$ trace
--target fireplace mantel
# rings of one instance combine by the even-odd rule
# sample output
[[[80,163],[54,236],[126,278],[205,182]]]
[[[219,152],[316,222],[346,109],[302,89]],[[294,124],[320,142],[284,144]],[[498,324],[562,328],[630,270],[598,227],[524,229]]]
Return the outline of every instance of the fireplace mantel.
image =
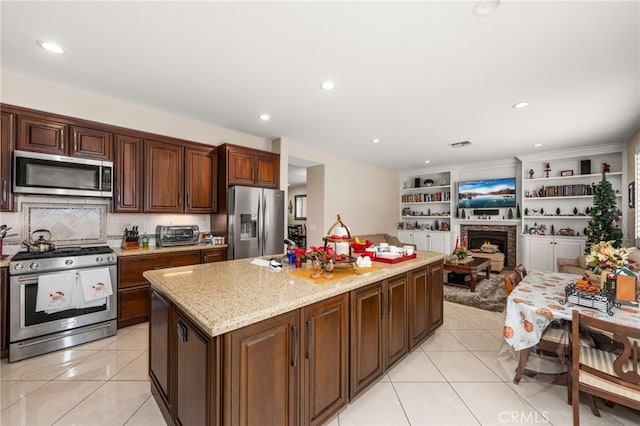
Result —
[[[517,219],[491,220],[493,219],[482,220],[484,219],[456,219],[457,223],[461,226],[466,225],[494,225],[498,226],[502,225],[509,226],[521,226],[521,220]]]

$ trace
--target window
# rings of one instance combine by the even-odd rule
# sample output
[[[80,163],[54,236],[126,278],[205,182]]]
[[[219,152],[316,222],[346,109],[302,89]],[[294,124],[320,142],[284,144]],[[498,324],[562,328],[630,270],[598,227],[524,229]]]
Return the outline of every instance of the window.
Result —
[[[302,195],[296,195],[295,198],[295,220],[306,220],[306,213],[307,209],[306,200],[306,194]]]

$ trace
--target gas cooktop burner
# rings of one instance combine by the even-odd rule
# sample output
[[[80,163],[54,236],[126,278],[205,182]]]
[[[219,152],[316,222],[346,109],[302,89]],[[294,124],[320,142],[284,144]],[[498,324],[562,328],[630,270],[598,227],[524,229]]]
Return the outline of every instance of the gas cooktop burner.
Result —
[[[16,261],[36,259],[42,259],[62,257],[77,256],[114,253],[113,249],[107,246],[98,246],[84,247],[74,246],[72,247],[62,247],[51,251],[43,252],[19,252],[14,255],[11,260]]]

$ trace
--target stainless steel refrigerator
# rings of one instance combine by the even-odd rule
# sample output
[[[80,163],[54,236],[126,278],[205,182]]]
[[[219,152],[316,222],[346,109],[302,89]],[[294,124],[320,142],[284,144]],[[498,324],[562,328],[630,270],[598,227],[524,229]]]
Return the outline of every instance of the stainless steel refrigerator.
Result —
[[[238,259],[279,254],[284,252],[284,220],[285,208],[284,191],[240,186],[233,186],[229,188],[228,221],[228,259]]]

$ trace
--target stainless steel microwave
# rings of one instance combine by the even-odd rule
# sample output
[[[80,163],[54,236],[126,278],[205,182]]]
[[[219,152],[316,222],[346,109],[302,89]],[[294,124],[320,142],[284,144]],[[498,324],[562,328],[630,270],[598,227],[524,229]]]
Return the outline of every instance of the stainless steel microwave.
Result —
[[[13,192],[19,194],[38,194],[111,198],[113,194],[113,162],[72,157],[15,150],[14,155],[14,167]]]

